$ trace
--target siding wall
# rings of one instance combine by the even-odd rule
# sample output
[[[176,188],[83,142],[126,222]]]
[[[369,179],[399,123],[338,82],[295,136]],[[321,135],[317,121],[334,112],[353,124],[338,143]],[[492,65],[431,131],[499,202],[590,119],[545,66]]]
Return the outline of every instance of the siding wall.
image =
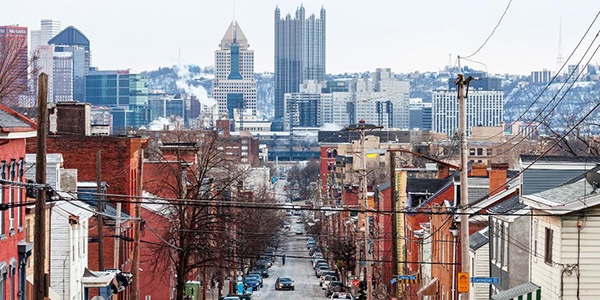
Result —
[[[561,221],[559,217],[549,216],[538,216],[545,213],[538,210],[533,210],[534,218],[534,225],[536,221],[538,226],[533,225],[532,232],[532,237],[536,235],[534,231],[537,227],[537,256],[532,258],[531,281],[541,287],[542,293],[542,299],[560,299],[560,281],[561,269],[557,264],[559,261],[561,247],[560,230]],[[551,265],[545,263],[544,255],[545,235],[545,228],[549,228],[554,231],[552,245],[553,245],[552,260],[554,263]],[[532,238],[532,245],[529,249],[533,249],[533,244],[536,238]]]
[[[489,269],[490,271],[489,247],[490,243],[488,242],[475,251],[475,252],[471,250],[470,256],[471,262],[473,262],[474,271],[471,277],[489,277],[490,275]],[[472,283],[470,289],[470,298],[478,300],[485,300],[489,299],[490,284],[479,283],[475,284]]]
[[[578,287],[576,272],[574,272],[569,276],[566,272],[563,277],[564,283],[564,299],[600,299],[600,255],[598,251],[600,248],[600,239],[597,238],[600,231],[600,218],[596,217],[600,213],[600,209],[595,208],[585,211],[590,215],[596,215],[582,219],[582,225],[579,237],[580,244],[578,248],[578,228],[577,223],[579,218],[579,214],[566,216],[562,218],[561,243],[561,247],[556,249],[560,249],[560,263],[564,265],[577,265],[579,256],[579,262],[580,278]],[[560,281],[554,283],[560,286]],[[577,292],[579,289],[579,298],[577,298]]]

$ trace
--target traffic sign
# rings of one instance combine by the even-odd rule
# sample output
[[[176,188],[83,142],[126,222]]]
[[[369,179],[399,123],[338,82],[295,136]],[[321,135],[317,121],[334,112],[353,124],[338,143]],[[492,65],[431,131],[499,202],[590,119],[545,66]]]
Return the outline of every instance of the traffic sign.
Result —
[[[497,277],[472,277],[470,280],[471,283],[486,283],[488,284],[497,283],[499,282],[499,278]]]
[[[398,275],[398,280],[416,280],[416,275]]]
[[[469,273],[467,272],[459,272],[457,277],[458,277],[457,287],[457,291],[460,293],[467,292],[469,291]]]

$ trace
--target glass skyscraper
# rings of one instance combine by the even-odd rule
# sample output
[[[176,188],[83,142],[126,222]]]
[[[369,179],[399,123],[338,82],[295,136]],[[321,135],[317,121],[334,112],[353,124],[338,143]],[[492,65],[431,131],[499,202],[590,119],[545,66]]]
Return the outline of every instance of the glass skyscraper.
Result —
[[[48,44],[55,45],[55,52],[67,52],[72,53],[73,67],[73,100],[82,101],[85,99],[85,77],[88,73],[91,63],[90,40],[73,26],[69,26],[48,41]]]
[[[275,115],[273,130],[283,130],[284,108],[284,93],[297,93],[302,82],[306,80],[324,81],[326,73],[326,14],[325,9],[321,7],[319,19],[313,14],[307,18],[304,7],[300,6],[296,11],[294,19],[289,14],[282,18],[279,8],[275,9],[275,69],[274,108]]]

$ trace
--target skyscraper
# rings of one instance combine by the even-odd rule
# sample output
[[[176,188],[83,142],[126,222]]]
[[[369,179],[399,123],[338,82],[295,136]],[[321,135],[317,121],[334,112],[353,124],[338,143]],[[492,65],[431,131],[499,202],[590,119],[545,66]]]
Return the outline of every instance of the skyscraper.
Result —
[[[39,46],[48,44],[48,41],[58,34],[60,31],[61,25],[60,21],[56,20],[46,19],[41,19],[41,30],[31,30],[30,33],[31,37],[30,50],[35,52]]]
[[[85,77],[88,73],[91,63],[91,56],[89,39],[73,26],[69,26],[48,41],[48,44],[55,46],[55,52],[68,52],[72,53],[73,65],[73,100],[82,101],[85,99]]]
[[[294,19],[289,13],[283,20],[278,6],[275,10],[275,75],[274,102],[275,106],[274,130],[283,130],[284,106],[284,93],[297,93],[302,82],[306,80],[324,81],[326,73],[326,16],[325,9],[321,7],[319,19],[313,14],[307,18],[304,7],[300,6],[296,11]]]
[[[218,111],[221,116],[226,115],[228,119],[233,119],[233,110],[252,110],[252,115],[256,115],[257,89],[256,81],[254,78],[254,51],[249,49],[248,41],[238,23],[234,19],[228,28],[220,43],[220,49],[215,51],[215,78],[213,82],[213,89],[212,93],[213,97],[218,103]]]

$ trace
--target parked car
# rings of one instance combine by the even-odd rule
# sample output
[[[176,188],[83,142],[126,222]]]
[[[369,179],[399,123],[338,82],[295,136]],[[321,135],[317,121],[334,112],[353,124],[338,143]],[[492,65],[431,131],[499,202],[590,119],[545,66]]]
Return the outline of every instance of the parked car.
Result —
[[[265,278],[269,277],[268,270],[268,269],[267,265],[262,264],[258,264],[254,266],[253,272],[260,272],[261,276],[264,278]]]
[[[260,282],[257,278],[252,276],[252,277],[249,276],[248,278],[247,276],[244,282],[244,285],[246,289],[248,288],[252,288],[253,291],[258,290],[260,287]]]
[[[252,295],[250,294],[235,295],[231,294],[233,295],[229,295],[219,298],[219,300],[252,300]]]
[[[319,277],[323,274],[322,273],[326,271],[330,271],[330,268],[328,266],[324,265],[320,265],[315,271],[315,276]]]
[[[329,297],[335,292],[344,292],[346,291],[345,287],[342,282],[338,281],[331,281],[328,286],[325,292],[325,296],[328,297]]]
[[[323,289],[327,289],[328,286],[330,282],[335,281],[339,281],[336,275],[325,275],[330,272],[328,272],[323,274],[320,279],[320,285],[322,288]]]
[[[227,296],[222,299],[224,300],[240,300],[242,299],[238,296]]]
[[[284,289],[291,290],[295,290],[294,282],[291,277],[278,277],[276,280],[275,285],[275,289],[278,290],[286,290]]]
[[[246,276],[249,277],[253,277],[257,279],[259,281],[261,289],[263,287],[263,283],[262,274],[261,276],[260,272],[251,272]]]
[[[352,300],[356,299],[352,294],[344,292],[334,292],[329,299],[348,299]]]

